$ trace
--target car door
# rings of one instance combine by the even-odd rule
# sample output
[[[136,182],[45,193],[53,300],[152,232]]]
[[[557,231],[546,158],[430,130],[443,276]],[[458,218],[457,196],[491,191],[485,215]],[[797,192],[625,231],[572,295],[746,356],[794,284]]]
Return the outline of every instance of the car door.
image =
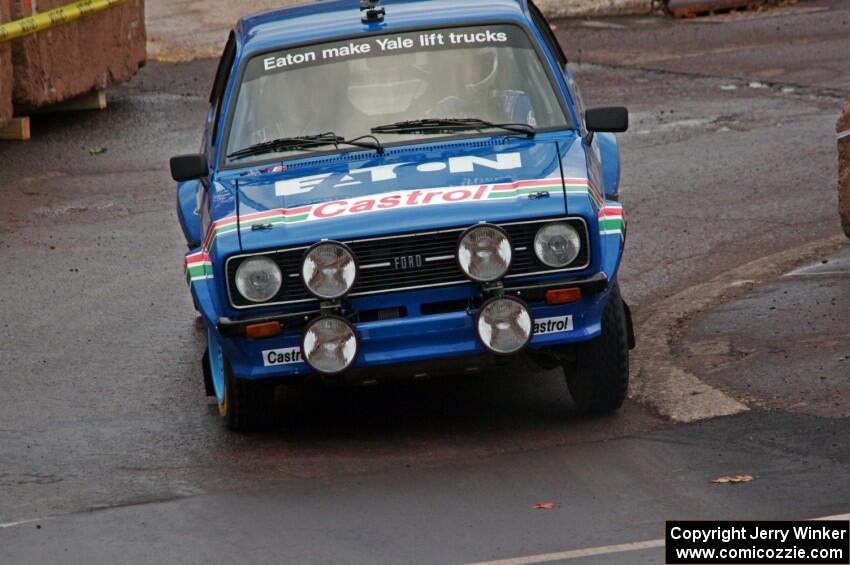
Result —
[[[235,34],[231,32],[219,63],[210,96],[210,109],[205,130],[204,149],[208,162],[214,169],[220,141],[219,134],[221,121],[224,117],[223,112],[226,91],[236,58],[236,41]],[[212,181],[209,177],[201,180],[198,187],[199,195],[199,208],[202,212],[201,222],[205,234],[210,222],[209,182]]]
[[[194,249],[200,246],[203,234],[208,230],[210,222],[209,197],[210,172],[202,178],[178,183],[177,192],[177,210],[180,223],[189,249]],[[221,116],[225,89],[235,60],[236,46],[234,34],[231,33],[219,63],[209,100],[210,104],[203,133],[200,152],[204,154],[210,166],[214,168],[214,160],[218,141],[216,137]]]

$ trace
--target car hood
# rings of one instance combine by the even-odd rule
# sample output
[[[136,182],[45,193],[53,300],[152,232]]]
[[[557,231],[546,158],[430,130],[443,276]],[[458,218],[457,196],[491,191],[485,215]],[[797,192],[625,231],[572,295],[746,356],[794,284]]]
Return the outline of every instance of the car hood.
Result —
[[[585,176],[584,152],[574,138],[566,141],[500,138],[490,141],[460,142],[387,150],[383,157],[371,152],[358,152],[291,162],[242,175],[232,181],[237,189],[240,242],[243,250],[248,251],[307,244],[324,239],[345,239],[469,225],[484,221],[495,222],[564,215],[566,211],[562,170],[564,163],[572,164],[571,176]]]

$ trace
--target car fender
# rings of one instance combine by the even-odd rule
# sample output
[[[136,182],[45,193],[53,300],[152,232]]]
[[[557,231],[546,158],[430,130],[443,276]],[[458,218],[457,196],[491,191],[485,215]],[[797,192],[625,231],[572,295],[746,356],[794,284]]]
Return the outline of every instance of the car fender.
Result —
[[[615,201],[619,199],[620,165],[620,156],[617,138],[615,134],[609,133],[598,133],[596,135],[601,161],[601,165],[605,196],[607,198]]]
[[[201,221],[198,208],[198,191],[200,184],[200,180],[195,180],[178,183],[177,190],[177,213],[181,228],[189,248],[195,248],[200,246],[201,236]]]

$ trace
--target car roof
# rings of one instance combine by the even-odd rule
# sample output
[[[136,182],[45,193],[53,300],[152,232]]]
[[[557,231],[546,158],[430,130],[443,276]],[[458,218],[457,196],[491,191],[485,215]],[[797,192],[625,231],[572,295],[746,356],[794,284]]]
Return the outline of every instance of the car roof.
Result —
[[[528,22],[527,0],[384,0],[379,3],[386,11],[386,17],[380,25],[362,23],[359,0],[319,0],[312,2],[283,8],[243,18],[238,23],[235,30],[241,41],[244,55],[300,44],[329,41],[334,39],[366,34],[371,32],[390,33],[394,30],[492,22]]]

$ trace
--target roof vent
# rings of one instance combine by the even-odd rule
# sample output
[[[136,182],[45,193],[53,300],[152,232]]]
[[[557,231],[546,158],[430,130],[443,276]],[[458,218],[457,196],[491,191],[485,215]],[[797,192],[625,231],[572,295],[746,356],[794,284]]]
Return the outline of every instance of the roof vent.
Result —
[[[368,24],[384,22],[385,10],[383,7],[379,7],[380,0],[360,0],[360,8],[362,15],[362,22]]]

